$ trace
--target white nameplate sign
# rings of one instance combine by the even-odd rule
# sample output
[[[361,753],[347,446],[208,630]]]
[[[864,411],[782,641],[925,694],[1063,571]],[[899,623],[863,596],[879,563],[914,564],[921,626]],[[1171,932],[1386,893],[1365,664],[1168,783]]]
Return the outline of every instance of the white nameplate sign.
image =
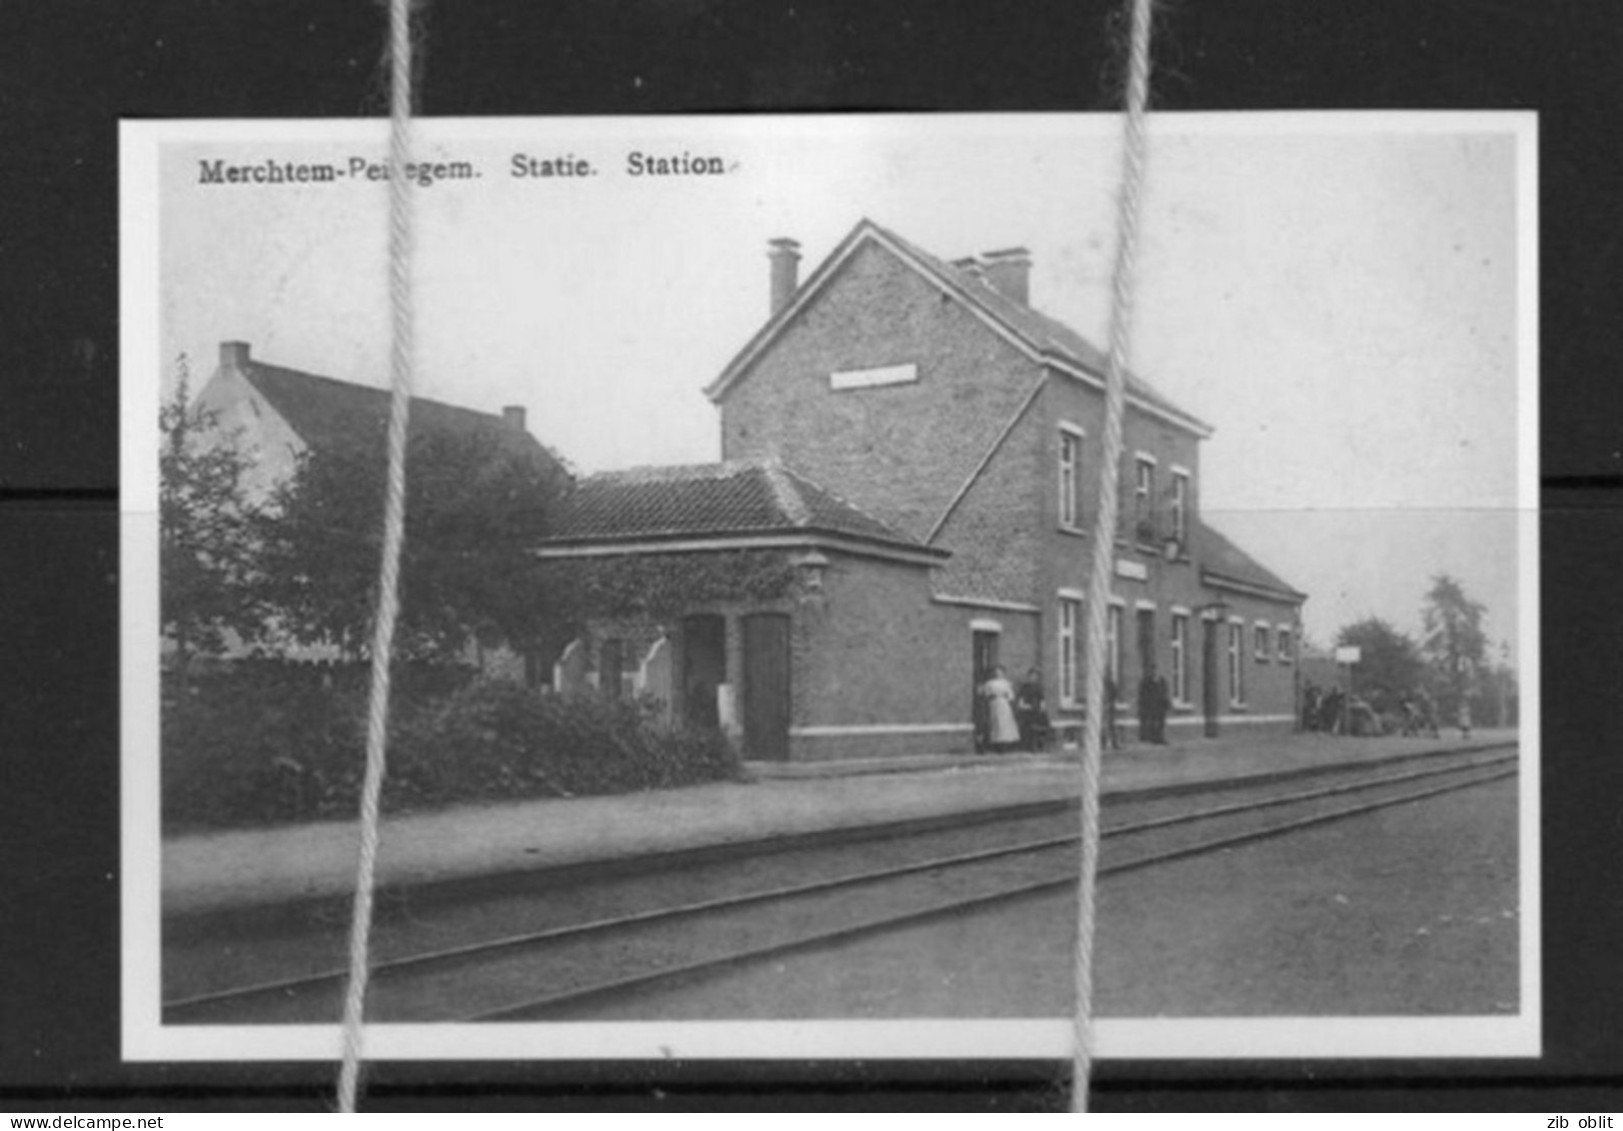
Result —
[[[838,390],[917,382],[917,364],[907,364],[847,371],[836,371],[831,374],[831,388]]]

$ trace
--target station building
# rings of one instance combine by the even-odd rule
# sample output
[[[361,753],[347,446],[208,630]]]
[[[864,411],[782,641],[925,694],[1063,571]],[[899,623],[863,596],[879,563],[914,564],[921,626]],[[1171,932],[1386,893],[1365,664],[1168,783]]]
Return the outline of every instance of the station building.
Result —
[[[1083,721],[1084,607],[1102,452],[1105,358],[1093,344],[1030,305],[1030,253],[1016,247],[947,262],[864,219],[802,280],[798,244],[776,239],[768,252],[769,318],[705,391],[720,410],[721,464],[608,473],[581,479],[554,535],[536,549],[541,559],[660,559],[748,552],[783,566],[777,588],[695,598],[689,606],[654,617],[598,616],[566,651],[554,674],[561,689],[582,682],[662,696],[674,715],[736,729],[747,756],[796,760],[967,751],[976,747],[978,689],[996,665],[1016,681],[1037,667],[1061,742],[1076,743]],[[1168,681],[1174,741],[1222,728],[1294,725],[1302,593],[1201,519],[1200,446],[1214,430],[1135,375],[1128,382],[1106,653],[1123,724],[1134,726],[1138,686],[1154,670]]]

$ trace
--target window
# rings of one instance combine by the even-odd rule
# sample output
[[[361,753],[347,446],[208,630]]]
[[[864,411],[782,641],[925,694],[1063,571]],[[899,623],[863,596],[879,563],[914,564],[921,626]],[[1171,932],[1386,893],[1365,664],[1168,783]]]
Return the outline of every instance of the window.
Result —
[[[1060,674],[1060,696],[1063,704],[1072,705],[1077,702],[1079,689],[1081,664],[1081,635],[1080,631],[1082,602],[1073,598],[1062,597],[1059,602],[1059,638],[1058,643]]]
[[[1140,453],[1135,459],[1134,494],[1134,535],[1138,542],[1153,544],[1156,540],[1154,501],[1155,462]]]
[[[1119,698],[1122,692],[1121,682],[1120,643],[1122,634],[1123,606],[1113,603],[1109,608],[1107,620],[1106,657],[1106,671],[1117,687]]]
[[[1294,642],[1292,629],[1282,626],[1277,629],[1276,637],[1277,657],[1280,663],[1290,663],[1294,661]]]
[[[1176,540],[1181,548],[1187,547],[1188,538],[1189,472],[1174,467],[1172,474],[1172,484],[1170,506],[1171,537]]]
[[[1079,528],[1081,524],[1081,487],[1082,435],[1079,430],[1061,425],[1058,472],[1059,476],[1059,522],[1062,527]]]
[[[1174,612],[1171,621],[1171,696],[1174,703],[1180,705],[1188,703],[1188,669],[1187,662],[1189,617],[1187,613]]]
[[[1270,637],[1270,629],[1267,624],[1259,622],[1254,627],[1254,659],[1260,663],[1268,663],[1272,658],[1272,643]]]
[[[1228,655],[1229,687],[1229,698],[1232,706],[1242,706],[1245,700],[1243,653],[1243,623],[1231,622],[1229,626],[1227,651]]]

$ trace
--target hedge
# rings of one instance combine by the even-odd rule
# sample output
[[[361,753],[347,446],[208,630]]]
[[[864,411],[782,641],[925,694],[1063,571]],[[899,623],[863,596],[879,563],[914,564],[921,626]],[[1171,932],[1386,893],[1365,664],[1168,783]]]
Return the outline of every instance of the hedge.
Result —
[[[619,793],[737,778],[737,755],[718,732],[677,728],[664,724],[649,703],[588,693],[564,696],[534,691],[513,682],[439,674],[396,680],[383,801],[384,812],[419,811],[472,801]],[[162,718],[163,827],[167,835],[202,829],[288,823],[354,815],[357,810],[364,766],[366,687],[355,672],[305,672],[292,665],[266,665],[194,675],[184,687],[166,682]]]

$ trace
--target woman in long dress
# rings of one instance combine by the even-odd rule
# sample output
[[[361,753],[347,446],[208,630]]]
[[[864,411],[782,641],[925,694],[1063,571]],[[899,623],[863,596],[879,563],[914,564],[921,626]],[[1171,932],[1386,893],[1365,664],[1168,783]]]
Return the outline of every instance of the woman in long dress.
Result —
[[[991,678],[983,685],[982,692],[988,703],[989,740],[992,750],[999,753],[1007,751],[1019,742],[1020,734],[1014,708],[1015,689],[1006,677],[1003,667],[996,667]]]

